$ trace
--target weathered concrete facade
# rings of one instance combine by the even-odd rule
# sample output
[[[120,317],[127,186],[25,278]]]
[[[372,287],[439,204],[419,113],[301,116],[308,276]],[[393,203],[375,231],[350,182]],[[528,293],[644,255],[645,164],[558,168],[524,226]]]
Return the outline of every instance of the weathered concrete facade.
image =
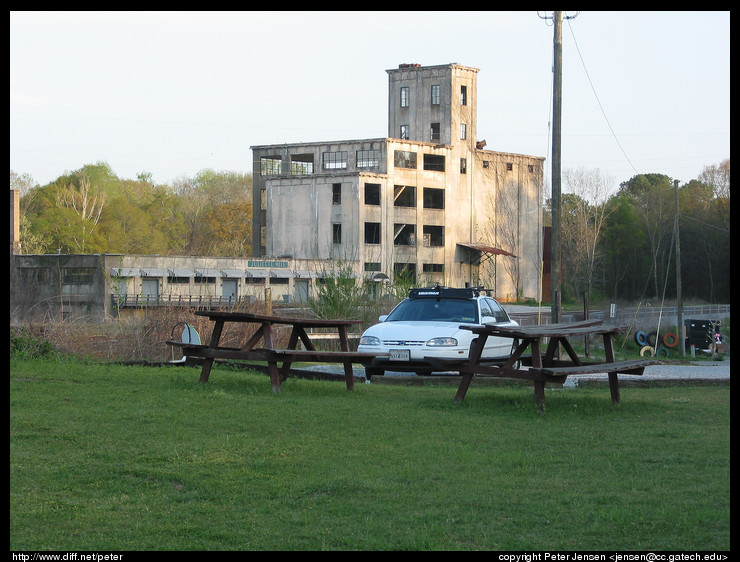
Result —
[[[167,306],[205,309],[216,308],[239,308],[256,301],[301,302],[314,295],[316,285],[328,277],[337,277],[339,273],[328,268],[327,263],[315,260],[104,254],[87,254],[81,255],[52,254],[48,255],[11,255],[9,292],[11,323],[81,319],[99,321],[118,316],[123,309],[137,309]]]
[[[495,289],[498,298],[537,297],[540,289],[543,173],[544,158],[485,150],[485,141],[477,141],[477,69],[452,64],[428,67],[407,64],[388,71],[389,83],[388,138],[257,146],[253,150],[254,246],[262,255],[353,262],[359,277],[379,272],[391,278],[405,273],[421,283],[443,283],[448,285],[481,284]]]

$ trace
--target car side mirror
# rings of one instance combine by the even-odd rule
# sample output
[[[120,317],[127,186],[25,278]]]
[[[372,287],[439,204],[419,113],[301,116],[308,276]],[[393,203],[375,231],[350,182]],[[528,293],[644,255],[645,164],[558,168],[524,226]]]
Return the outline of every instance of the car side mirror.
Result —
[[[383,321],[384,323],[388,316],[389,315],[381,315],[378,320],[382,323]]]

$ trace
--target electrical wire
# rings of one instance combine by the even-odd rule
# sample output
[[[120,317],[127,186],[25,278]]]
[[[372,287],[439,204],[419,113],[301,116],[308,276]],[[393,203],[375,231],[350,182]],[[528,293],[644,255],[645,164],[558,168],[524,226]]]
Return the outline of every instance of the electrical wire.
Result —
[[[604,110],[589,74],[579,47],[578,46],[572,26],[569,20],[572,18],[566,18],[574,43],[585,73],[595,97],[604,118],[619,148],[635,174],[639,173],[627,155],[618,138]]]

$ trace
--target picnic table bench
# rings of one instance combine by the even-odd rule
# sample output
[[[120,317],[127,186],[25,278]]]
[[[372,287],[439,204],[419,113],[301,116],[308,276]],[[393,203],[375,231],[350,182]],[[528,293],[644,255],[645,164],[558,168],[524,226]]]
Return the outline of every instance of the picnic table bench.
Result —
[[[282,317],[239,312],[213,311],[198,311],[196,315],[208,317],[214,324],[210,340],[207,345],[197,345],[169,340],[166,344],[182,348],[184,354],[193,357],[200,357],[204,359],[199,382],[207,384],[213,363],[215,359],[266,361],[273,391],[279,393],[281,381],[288,377],[292,363],[297,361],[343,363],[346,386],[351,391],[354,387],[353,364],[372,365],[376,357],[382,354],[353,352],[349,348],[348,327],[362,323],[354,320],[336,320]],[[243,347],[237,348],[218,345],[226,322],[259,324],[258,328]],[[311,338],[315,335],[306,330],[320,328],[336,330],[339,339],[341,351],[317,351]],[[290,326],[291,330],[287,348],[278,350],[274,345],[274,329],[276,325]],[[299,340],[305,349],[296,349]],[[264,348],[255,347],[260,341],[264,343]],[[278,362],[282,362],[282,367],[278,369]]]
[[[465,325],[459,327],[477,333],[468,361],[458,363],[456,367],[462,376],[455,398],[456,403],[463,400],[474,375],[480,375],[529,380],[533,382],[536,406],[542,410],[545,402],[544,390],[547,383],[563,384],[569,375],[607,374],[613,404],[621,401],[619,389],[618,374],[642,375],[646,366],[660,363],[659,361],[647,359],[615,361],[612,336],[627,329],[627,326],[605,324],[598,319],[572,323],[559,323],[531,326]],[[507,337],[519,342],[509,359],[499,366],[481,365],[480,358],[488,336]],[[581,359],[573,348],[568,338],[581,336],[601,336],[604,342],[605,362],[588,362]],[[561,346],[569,360],[558,359],[558,351]],[[542,352],[543,340],[548,340],[546,351]],[[531,358],[523,355],[528,348],[531,352]]]

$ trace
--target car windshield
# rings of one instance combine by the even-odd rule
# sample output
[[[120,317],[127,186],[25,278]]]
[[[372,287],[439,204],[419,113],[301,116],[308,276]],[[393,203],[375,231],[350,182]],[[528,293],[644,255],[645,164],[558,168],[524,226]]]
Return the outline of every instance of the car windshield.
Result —
[[[385,321],[389,322],[398,321],[436,321],[470,323],[478,323],[477,303],[473,300],[461,299],[435,298],[437,299],[407,299],[401,302],[390,314]]]

